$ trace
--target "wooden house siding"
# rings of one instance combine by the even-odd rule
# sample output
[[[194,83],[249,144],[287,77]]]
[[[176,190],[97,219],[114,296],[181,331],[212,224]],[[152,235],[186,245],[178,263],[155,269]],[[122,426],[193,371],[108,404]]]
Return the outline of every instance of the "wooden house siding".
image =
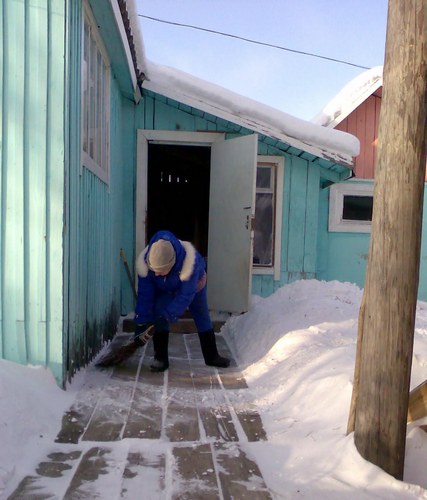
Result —
[[[350,133],[356,136],[360,142],[360,154],[355,159],[354,173],[356,178],[373,179],[375,170],[378,132],[381,103],[381,96],[376,94],[372,94],[346,118],[335,127],[335,129]]]
[[[64,151],[65,143],[63,115],[64,89],[65,19],[64,2],[40,0],[26,2],[10,0],[0,3],[0,24],[3,28],[0,44],[0,64],[1,126],[0,133],[1,155],[0,206],[0,357],[21,363],[46,364],[60,380],[62,374],[62,331],[63,321],[62,280],[63,260],[62,243],[63,221]]]
[[[317,253],[317,225],[319,196],[321,177],[321,167],[313,162],[311,154],[306,158],[289,153],[290,146],[266,136],[259,135],[258,155],[284,156],[283,213],[278,215],[282,220],[281,243],[282,251],[280,280],[275,280],[273,275],[253,275],[252,284],[252,293],[263,296],[268,296],[284,284],[300,279],[312,278],[316,277]],[[143,98],[143,107],[139,106],[136,117],[137,127],[142,129],[217,132],[225,132],[229,138],[252,133],[250,130],[151,92],[145,90]]]
[[[68,76],[68,89],[69,97],[66,112],[68,128],[68,143],[69,161],[67,170],[66,213],[67,224],[64,236],[65,257],[64,280],[65,325],[64,332],[64,378],[71,378],[76,371],[87,364],[98,351],[106,340],[111,339],[115,332],[119,314],[133,308],[133,293],[127,281],[120,257],[120,248],[124,249],[132,260],[134,218],[133,213],[133,191],[136,139],[134,127],[134,104],[124,94],[114,73],[120,69],[111,66],[110,93],[110,157],[109,184],[105,183],[80,163],[81,138],[80,133],[81,114],[80,110],[81,38],[81,25],[82,3],[70,3],[69,19]]]

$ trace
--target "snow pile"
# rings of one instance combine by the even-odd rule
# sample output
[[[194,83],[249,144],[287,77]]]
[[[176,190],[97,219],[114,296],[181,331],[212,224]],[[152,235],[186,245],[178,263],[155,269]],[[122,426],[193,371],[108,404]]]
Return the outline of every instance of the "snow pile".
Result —
[[[59,430],[63,413],[72,404],[72,395],[59,388],[50,370],[40,367],[24,366],[4,360],[0,360],[0,434],[1,438],[0,455],[0,494],[11,475],[18,469],[17,473],[22,472],[20,468],[22,464],[30,463],[40,458],[40,451],[45,445],[50,446]]]
[[[357,334],[357,322],[362,292],[355,284],[306,280],[287,285],[265,300],[256,296],[250,311],[244,315],[229,319],[223,332],[231,342],[234,353],[242,367],[249,386],[257,397],[256,401],[271,443],[275,444],[259,459],[265,466],[261,468],[268,485],[275,491],[295,491],[295,485],[310,498],[427,498],[427,492],[419,487],[427,488],[425,465],[427,461],[427,434],[413,424],[409,424],[405,466],[405,480],[418,486],[398,482],[378,468],[362,459],[355,448],[352,435],[345,436],[351,397]],[[427,303],[418,302],[411,389],[427,378]]]

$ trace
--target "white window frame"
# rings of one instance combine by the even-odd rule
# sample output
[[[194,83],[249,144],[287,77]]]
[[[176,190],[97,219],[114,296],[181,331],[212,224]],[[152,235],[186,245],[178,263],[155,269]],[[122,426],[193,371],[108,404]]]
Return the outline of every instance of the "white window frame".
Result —
[[[329,232],[341,232],[364,233],[371,233],[371,221],[349,220],[343,219],[344,196],[373,196],[374,187],[373,182],[369,183],[362,183],[350,180],[344,183],[335,184],[330,187],[329,202]]]
[[[82,19],[82,49],[81,94],[81,172],[84,167],[91,171],[105,183],[109,184],[110,162],[110,64],[105,47],[98,29],[96,21],[89,5],[88,0],[85,0]],[[92,158],[88,152],[84,150],[85,130],[86,117],[91,109],[85,109],[85,104],[89,102],[89,98],[85,100],[84,93],[89,77],[89,69],[84,57],[85,21],[89,24],[91,36],[101,57],[104,71],[104,79],[102,83],[102,87],[104,110],[98,111],[95,106],[94,114],[101,120],[97,129],[96,140],[101,156],[100,160]],[[89,132],[86,137],[89,139]],[[98,102],[97,98],[94,102]]]
[[[280,280],[281,265],[281,251],[282,229],[283,194],[284,170],[284,157],[279,156],[259,155],[257,157],[257,164],[273,164],[275,167],[274,198],[275,202],[274,211],[275,209],[274,225],[273,229],[274,233],[273,264],[272,266],[266,266],[252,265],[252,275],[273,275],[274,280]]]

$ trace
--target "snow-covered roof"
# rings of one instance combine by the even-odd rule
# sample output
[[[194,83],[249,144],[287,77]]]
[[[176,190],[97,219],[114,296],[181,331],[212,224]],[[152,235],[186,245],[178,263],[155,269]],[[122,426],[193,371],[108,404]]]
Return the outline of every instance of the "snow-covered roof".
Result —
[[[313,123],[330,128],[334,128],[370,96],[383,85],[383,66],[377,66],[362,73],[352,80],[326,105],[324,109],[311,120]]]
[[[331,130],[313,123],[292,116],[286,113],[236,93],[217,85],[174,68],[158,65],[146,59],[136,8],[135,0],[126,0],[133,43],[137,57],[137,71],[145,77],[141,87],[244,127],[255,132],[275,139],[307,153],[350,168],[353,166],[353,158],[359,154],[359,140],[354,136],[341,131]]]

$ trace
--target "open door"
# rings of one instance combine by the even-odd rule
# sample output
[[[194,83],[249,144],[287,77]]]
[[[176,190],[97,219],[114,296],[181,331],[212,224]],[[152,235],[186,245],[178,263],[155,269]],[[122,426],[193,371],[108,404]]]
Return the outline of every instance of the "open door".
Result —
[[[251,291],[252,250],[253,236],[252,222],[255,215],[255,188],[257,153],[257,134],[212,143],[211,150],[211,168],[208,249],[208,301],[211,311],[240,313],[248,310]]]

